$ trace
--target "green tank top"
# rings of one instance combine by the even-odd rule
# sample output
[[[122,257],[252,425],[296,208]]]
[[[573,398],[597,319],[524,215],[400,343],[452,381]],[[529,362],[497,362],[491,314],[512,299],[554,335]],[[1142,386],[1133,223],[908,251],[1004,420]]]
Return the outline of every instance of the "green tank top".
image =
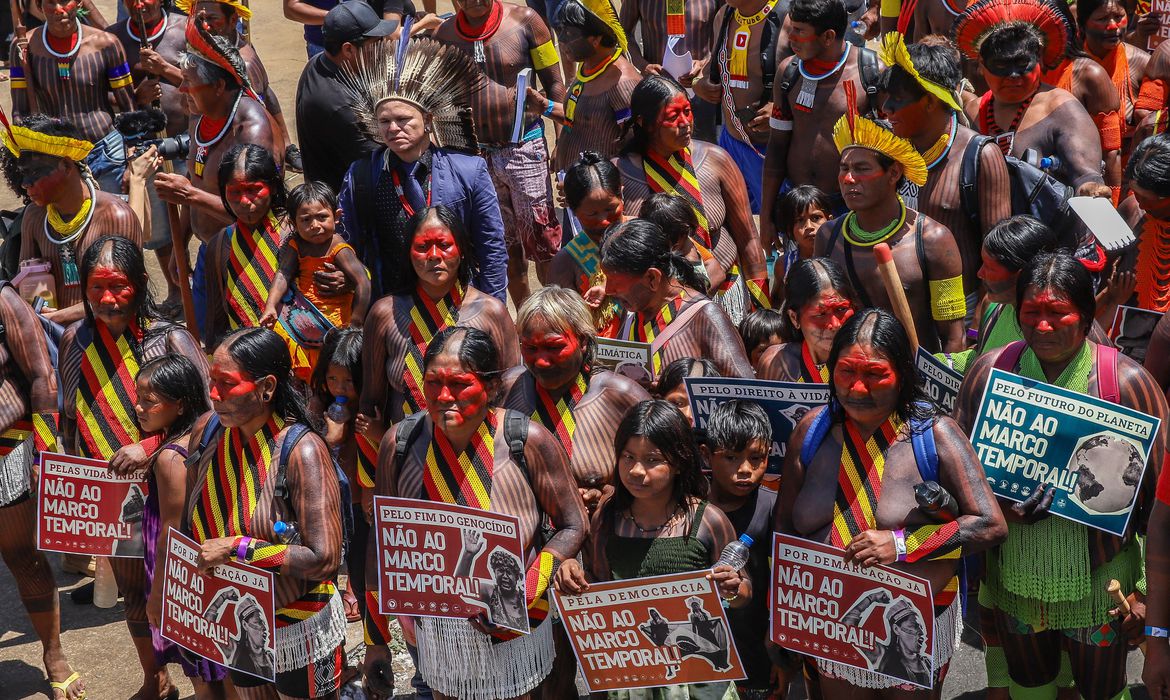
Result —
[[[697,536],[708,501],[699,501],[688,534],[678,537],[660,537],[648,538],[611,535],[606,543],[605,550],[613,580],[620,580],[700,570],[710,568],[710,553],[708,548]]]

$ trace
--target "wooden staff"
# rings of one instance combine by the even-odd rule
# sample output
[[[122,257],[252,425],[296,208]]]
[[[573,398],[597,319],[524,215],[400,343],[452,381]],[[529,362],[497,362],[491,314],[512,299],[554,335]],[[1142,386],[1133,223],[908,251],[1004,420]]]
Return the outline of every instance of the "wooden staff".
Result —
[[[912,351],[916,354],[919,344],[914,319],[904,292],[900,278],[895,266],[889,246],[885,243],[879,243],[872,249],[882,281],[892,305],[894,314],[904,326],[910,341]]]
[[[1117,604],[1123,615],[1129,615],[1131,612],[1131,607],[1127,598],[1121,589],[1121,586],[1118,580],[1112,579],[1106,584],[1106,589]],[[1143,641],[1138,645],[1144,655],[1146,652],[1147,642]]]

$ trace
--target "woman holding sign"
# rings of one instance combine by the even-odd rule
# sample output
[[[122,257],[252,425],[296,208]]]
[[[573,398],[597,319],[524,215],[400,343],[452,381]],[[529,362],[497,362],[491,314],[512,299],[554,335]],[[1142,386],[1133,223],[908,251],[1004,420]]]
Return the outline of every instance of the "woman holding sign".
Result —
[[[1164,424],[1150,451],[1148,466],[1123,537],[1060,517],[1050,517],[1049,509],[1058,495],[1054,486],[1041,485],[1022,503],[1003,501],[1010,525],[1007,541],[987,556],[987,572],[979,600],[993,609],[996,629],[1006,657],[1012,692],[1054,692],[1061,650],[1068,651],[1078,692],[1087,699],[1111,698],[1125,689],[1125,663],[1130,641],[1141,636],[1145,607],[1143,559],[1136,534],[1144,529],[1164,451]],[[1166,421],[1166,398],[1152,377],[1131,359],[1087,340],[1096,306],[1091,278],[1079,261],[1064,253],[1036,257],[1017,279],[1015,299],[1023,339],[976,359],[964,380],[956,407],[956,419],[971,432],[992,368],[1110,401]],[[1114,578],[1131,598],[1132,614],[1119,618],[1111,609],[1116,607],[1105,586]]]
[[[584,540],[587,516],[561,446],[549,431],[521,414],[492,406],[492,398],[498,394],[503,369],[499,351],[490,335],[476,328],[452,327],[439,332],[426,348],[422,372],[426,411],[394,425],[381,444],[375,494],[460,505],[515,516],[520,524],[520,549],[528,563],[522,579],[530,634],[519,636],[491,623],[482,612],[471,619],[418,617],[415,627],[421,674],[437,698],[525,698],[551,671],[554,657],[552,627],[545,593],[553,573],[562,561],[573,561]],[[388,617],[380,612],[378,551],[371,545],[368,552],[365,681],[371,699],[392,697],[395,677],[389,650]],[[502,576],[497,575],[486,605],[501,606]],[[515,589],[514,568],[501,567],[509,587]],[[442,553],[438,557],[457,557],[467,543]],[[541,532],[545,519],[555,532],[545,541]]]
[[[135,383],[140,365],[170,352],[189,356],[206,376],[205,358],[196,341],[185,329],[158,317],[152,299],[142,251],[134,242],[119,236],[106,236],[95,242],[86,252],[80,267],[80,283],[84,296],[85,318],[69,328],[62,337],[59,367],[64,408],[61,417],[62,449],[83,457],[109,461],[111,470],[123,476],[144,470],[163,441],[160,434],[143,432],[136,418],[137,387]],[[146,572],[142,558],[112,557],[110,563],[125,602],[127,623],[144,675],[139,695],[144,698],[167,697],[175,689],[164,666],[157,661],[145,610]]]
[[[785,300],[782,312],[789,342],[768,349],[759,360],[757,375],[760,379],[824,384],[830,380],[827,362],[834,339],[843,325],[860,307],[855,291],[839,265],[829,258],[810,258],[796,261],[790,268],[785,283]]]
[[[913,659],[885,652],[865,669],[826,659],[818,661],[825,698],[846,697],[860,688],[932,694],[921,686],[937,686],[945,675],[962,623],[958,595],[960,557],[1000,542],[1007,530],[974,451],[954,420],[938,414],[922,392],[906,332],[894,316],[885,310],[867,309],[854,315],[836,335],[828,360],[831,378],[829,406],[808,412],[790,437],[775,520],[775,530],[844,549],[844,559],[864,567],[888,565],[929,580],[934,597],[934,648]],[[888,623],[887,651],[902,650],[900,599],[840,600],[845,625],[856,627],[867,609],[879,604]],[[915,489],[928,480],[952,494],[955,506],[942,523],[917,508]],[[933,466],[917,464],[916,447],[932,443],[937,459]],[[921,669],[934,671],[922,683]]]

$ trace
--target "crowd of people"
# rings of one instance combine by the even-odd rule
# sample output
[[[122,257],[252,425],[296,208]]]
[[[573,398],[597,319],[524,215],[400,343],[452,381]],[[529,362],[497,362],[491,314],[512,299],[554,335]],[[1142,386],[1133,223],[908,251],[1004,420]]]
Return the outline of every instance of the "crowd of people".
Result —
[[[65,555],[58,570],[90,576],[110,566],[142,675],[128,673],[125,692],[137,700],[178,697],[172,670],[190,677],[197,698],[388,698],[408,679],[418,697],[488,700],[581,698],[589,690],[551,596],[577,596],[605,582],[701,570],[722,599],[745,679],[610,691],[613,700],[782,698],[798,683],[811,698],[939,696],[965,624],[983,635],[989,698],[1127,698],[1126,657],[1141,643],[1150,697],[1170,698],[1170,477],[1163,474],[1170,360],[1170,64],[1169,17],[1131,0],[636,0],[454,1],[455,13],[437,15],[434,1],[283,0],[285,18],[303,24],[307,59],[294,97],[294,134],[250,38],[278,19],[240,0],[124,0],[112,25],[88,0],[16,0],[9,60],[12,113],[0,120],[0,169],[24,205],[0,249],[0,546],[44,651],[45,675],[55,700],[86,698],[85,681],[65,655],[55,569],[38,545],[37,482],[45,453],[96,459],[117,476],[144,475],[140,557]],[[993,371],[1011,373],[1160,419],[1123,528],[1110,533],[1054,513],[1055,487],[1014,500],[995,494],[971,440]],[[934,648],[927,658],[866,669],[781,648],[768,628],[773,532],[833,546],[855,567],[892,567],[930,582]],[[523,563],[494,554],[485,611],[468,618],[383,615],[374,509],[376,495],[504,513],[518,524]],[[172,530],[195,541],[200,573],[231,562],[273,573],[273,630],[255,600],[216,598],[213,612],[234,601],[240,625],[216,664],[163,637],[164,569]],[[799,416],[775,471],[772,416],[753,400],[725,400],[698,426],[685,379],[723,377],[825,386],[829,400]],[[1110,330],[1120,308],[1160,315],[1142,359],[1114,347]],[[927,396],[916,354],[920,348],[963,377],[952,411]],[[641,377],[610,370],[598,348],[609,340],[643,344],[648,358]],[[350,668],[345,648],[347,624],[363,625],[365,660]],[[392,648],[402,639],[414,660],[414,678],[397,678]],[[167,298],[153,299],[145,251],[157,255]],[[720,557],[742,535],[753,542],[740,569]],[[924,485],[950,506],[944,519],[921,509]],[[668,625],[654,609],[642,632],[662,645]],[[717,624],[696,602],[690,625]],[[842,618],[857,625],[875,597]],[[922,471],[924,433],[935,474]],[[468,563],[482,541],[463,542]]]

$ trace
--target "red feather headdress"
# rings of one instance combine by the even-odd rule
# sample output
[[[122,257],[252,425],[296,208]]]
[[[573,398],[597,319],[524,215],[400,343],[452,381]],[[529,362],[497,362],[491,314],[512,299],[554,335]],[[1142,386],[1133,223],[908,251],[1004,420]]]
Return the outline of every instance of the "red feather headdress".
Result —
[[[263,102],[253,88],[248,78],[246,66],[238,50],[230,45],[224,38],[211,34],[196,16],[189,16],[185,32],[188,52],[219,67],[229,73],[246,94],[259,102]]]
[[[979,50],[984,40],[997,29],[1009,25],[1028,25],[1039,31],[1042,45],[1041,60],[1045,68],[1052,68],[1062,61],[1073,30],[1065,16],[1049,4],[1038,0],[981,0],[966,9],[958,18],[954,26],[955,41],[960,49],[969,59],[980,60]]]

